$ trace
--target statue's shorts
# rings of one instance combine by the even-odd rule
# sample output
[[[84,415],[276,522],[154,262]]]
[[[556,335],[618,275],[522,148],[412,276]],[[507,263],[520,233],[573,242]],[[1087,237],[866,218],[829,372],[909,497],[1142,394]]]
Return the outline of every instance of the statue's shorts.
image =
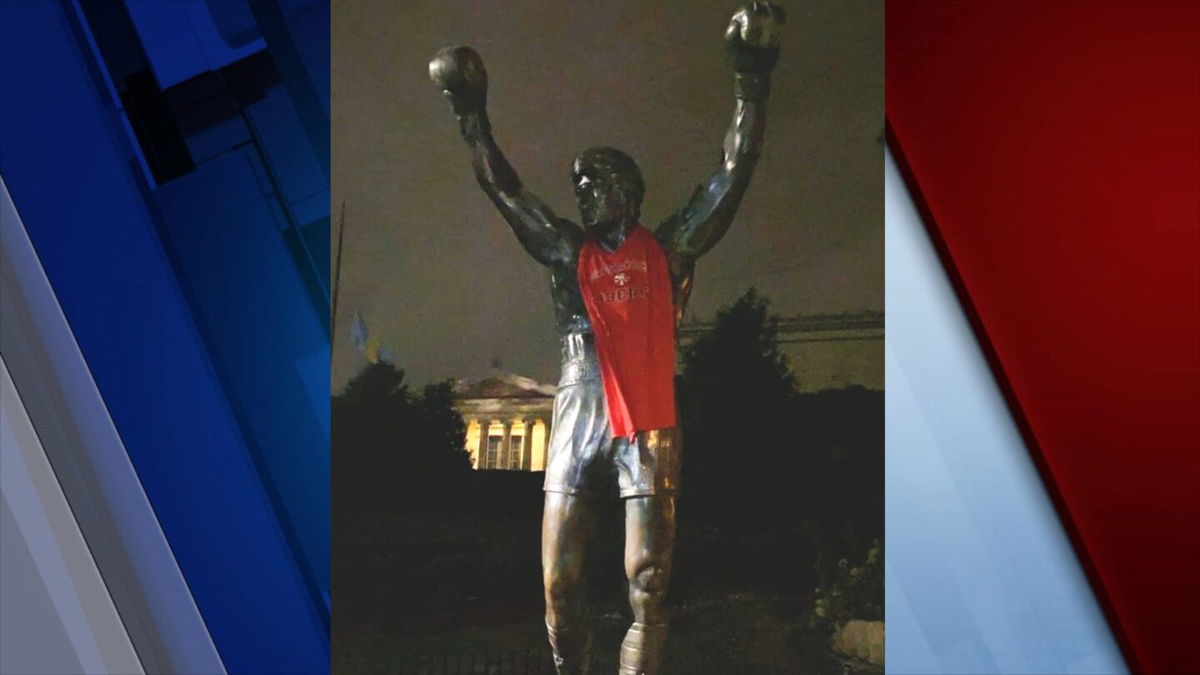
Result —
[[[632,439],[612,438],[595,347],[590,334],[571,334],[563,338],[562,358],[562,375],[554,402],[552,429],[547,454],[544,491],[586,496],[600,496],[611,487],[614,474],[621,498],[678,493],[680,469],[680,436],[677,428],[641,431]]]

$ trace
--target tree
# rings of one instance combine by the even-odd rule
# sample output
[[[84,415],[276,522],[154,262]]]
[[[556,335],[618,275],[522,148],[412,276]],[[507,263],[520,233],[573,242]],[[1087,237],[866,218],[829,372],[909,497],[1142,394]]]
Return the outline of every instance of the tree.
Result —
[[[858,387],[800,394],[787,359],[780,349],[776,317],[769,312],[769,302],[752,288],[730,306],[718,312],[713,328],[683,351],[683,369],[677,385],[683,436],[683,496],[680,502],[681,546],[706,546],[708,571],[693,571],[691,559],[680,556],[678,571],[702,579],[727,568],[739,571],[730,583],[804,594],[860,566],[866,594],[874,598],[878,567],[863,566],[872,547],[883,540],[883,394]]]
[[[404,372],[388,362],[367,365],[332,401],[333,431],[332,443],[335,498],[339,508],[385,514],[444,505],[461,486],[459,481],[471,468],[463,445],[464,429],[462,421],[453,406],[453,394],[449,383],[428,385],[418,394],[412,394],[404,380]]]
[[[799,435],[792,416],[797,396],[795,378],[778,343],[777,319],[768,312],[769,302],[752,287],[731,306],[718,312],[713,329],[683,350],[683,370],[677,386],[684,437],[684,489],[702,513],[711,511],[747,523],[761,524],[777,516],[772,512],[787,485],[781,476],[797,459]]]

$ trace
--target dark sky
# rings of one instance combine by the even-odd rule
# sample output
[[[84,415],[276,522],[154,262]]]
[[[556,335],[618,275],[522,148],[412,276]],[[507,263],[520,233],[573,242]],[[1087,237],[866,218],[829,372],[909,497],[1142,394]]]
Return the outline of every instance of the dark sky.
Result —
[[[550,382],[557,380],[557,348],[545,269],[528,257],[473,179],[468,153],[447,104],[427,78],[427,61],[441,45],[466,44],[480,52],[490,76],[489,106],[495,137],[529,188],[561,215],[578,221],[569,178],[570,161],[580,150],[595,145],[619,146],[639,161],[647,186],[642,219],[652,229],[683,202],[716,165],[733,108],[732,73],[724,59],[722,33],[737,3],[726,0],[566,2],[508,2],[337,0],[333,1],[333,210],[346,202],[346,228],[336,333],[333,339],[333,387],[336,392],[364,362],[351,346],[349,327],[356,309],[414,383],[486,375],[494,358],[507,370]],[[781,314],[883,309],[883,10],[881,0],[783,1],[788,17],[768,111],[765,151],[733,227],[722,242],[699,262],[689,315],[707,319],[754,284]]]

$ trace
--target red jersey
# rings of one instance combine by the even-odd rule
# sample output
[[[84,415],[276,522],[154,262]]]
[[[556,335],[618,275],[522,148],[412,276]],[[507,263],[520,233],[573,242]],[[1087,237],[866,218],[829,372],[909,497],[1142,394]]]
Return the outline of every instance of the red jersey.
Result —
[[[630,437],[637,431],[675,427],[676,423],[674,385],[675,363],[675,312],[672,287],[666,256],[659,243],[645,227],[639,224],[632,229],[616,252],[607,252],[591,234],[586,239],[578,257],[577,278],[594,333],[610,423],[614,437]]]

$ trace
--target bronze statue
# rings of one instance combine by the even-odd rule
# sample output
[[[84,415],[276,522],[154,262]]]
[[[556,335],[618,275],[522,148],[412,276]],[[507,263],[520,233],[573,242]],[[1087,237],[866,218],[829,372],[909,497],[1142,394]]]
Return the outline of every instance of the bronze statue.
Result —
[[[658,673],[667,624],[662,605],[671,570],[680,461],[680,441],[676,424],[663,428],[630,427],[628,433],[615,434],[608,413],[614,401],[606,401],[607,374],[598,354],[595,313],[603,302],[635,304],[656,288],[652,282],[624,287],[646,264],[625,265],[612,274],[610,290],[585,298],[587,279],[580,275],[581,253],[613,254],[640,234],[640,207],[644,188],[639,168],[627,154],[612,148],[586,149],[573,163],[571,174],[583,227],[558,216],[526,189],[494,141],[486,108],[488,78],[479,55],[467,46],[441,49],[430,63],[430,77],[448,99],[470,150],[477,180],[531,256],[549,269],[557,329],[562,337],[562,374],[556,399],[546,470],[542,550],[548,635],[558,673],[587,673],[590,639],[582,583],[583,562],[598,491],[615,473],[626,512],[625,566],[634,621],[620,648],[620,674]],[[712,248],[728,230],[762,148],[770,74],[778,55],[784,12],[771,2],[744,2],[734,13],[724,37],[734,68],[735,109],[720,165],[682,208],[661,223],[652,235],[669,271],[670,345],[673,372],[674,329],[691,291],[696,260]],[[623,324],[623,305],[607,324],[601,345],[621,342]],[[674,394],[668,394],[669,418],[674,420]]]

